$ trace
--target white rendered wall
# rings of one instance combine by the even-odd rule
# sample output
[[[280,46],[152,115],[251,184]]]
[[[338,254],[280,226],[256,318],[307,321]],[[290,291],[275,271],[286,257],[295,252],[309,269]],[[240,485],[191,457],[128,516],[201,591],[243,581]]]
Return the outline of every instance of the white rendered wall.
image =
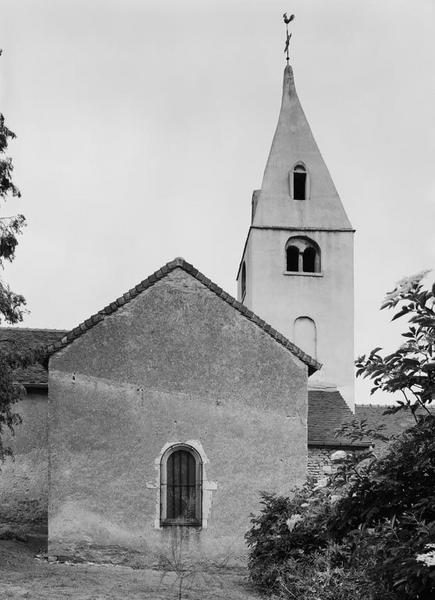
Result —
[[[312,384],[319,382],[335,385],[353,411],[354,405],[354,334],[353,261],[353,231],[295,231],[252,228],[250,232],[245,252],[247,271],[247,291],[244,304],[289,339],[294,341],[294,322],[299,317],[309,317],[315,322],[317,337],[317,360],[323,364],[322,369],[309,379]],[[316,241],[321,250],[321,273],[286,274],[285,244],[290,237],[302,235]]]

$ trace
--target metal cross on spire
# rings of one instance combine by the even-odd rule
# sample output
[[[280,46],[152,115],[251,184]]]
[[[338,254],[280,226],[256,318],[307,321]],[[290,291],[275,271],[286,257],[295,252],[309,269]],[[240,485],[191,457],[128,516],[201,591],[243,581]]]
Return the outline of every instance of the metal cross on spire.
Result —
[[[289,18],[285,12],[283,16],[284,22],[286,25],[286,40],[284,52],[286,56],[287,65],[289,65],[289,47],[290,39],[292,35],[292,33],[289,34],[288,27],[289,23],[296,17],[293,13]]]

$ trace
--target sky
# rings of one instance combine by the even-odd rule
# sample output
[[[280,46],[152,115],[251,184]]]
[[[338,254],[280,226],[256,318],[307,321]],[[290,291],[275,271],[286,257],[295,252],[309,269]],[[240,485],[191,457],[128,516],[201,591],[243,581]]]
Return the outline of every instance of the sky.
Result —
[[[355,355],[379,346],[393,350],[400,341],[400,325],[390,323],[390,314],[378,310],[384,294],[400,278],[435,266],[435,3],[431,0],[333,0],[253,1],[231,0],[0,0],[1,15],[0,30],[0,109],[17,138],[8,148],[15,164],[14,179],[23,196],[0,207],[2,214],[25,213],[28,223],[17,250],[16,261],[2,274],[14,290],[25,295],[29,307],[23,326],[71,329],[173,258],[181,255],[232,295],[236,294],[235,276],[249,225],[252,190],[259,189],[278,116],[281,97],[284,37],[283,12],[294,13],[291,55],[299,98],[356,233],[355,286]],[[370,401],[367,384],[357,382],[357,403]],[[372,402],[385,402],[387,398],[375,395]]]

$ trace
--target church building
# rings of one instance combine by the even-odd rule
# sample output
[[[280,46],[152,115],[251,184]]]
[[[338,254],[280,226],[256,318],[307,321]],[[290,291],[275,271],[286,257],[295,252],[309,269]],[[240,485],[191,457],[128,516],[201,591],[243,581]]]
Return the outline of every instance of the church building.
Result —
[[[0,328],[0,349],[46,346],[49,355],[48,370],[38,364],[15,373],[28,392],[17,409],[24,421],[10,441],[16,460],[4,464],[0,478],[0,524],[48,532],[49,555],[136,564],[139,559],[157,565],[177,531],[187,536],[189,554],[237,563],[247,553],[243,537],[249,526],[249,514],[259,510],[259,490],[287,495],[310,474],[318,477],[332,450],[369,445],[334,438],[334,429],[353,416],[353,231],[297,97],[292,69],[285,67],[282,106],[260,190],[253,192],[252,217],[238,272],[238,299],[233,298],[182,258],[176,258],[71,331]]]

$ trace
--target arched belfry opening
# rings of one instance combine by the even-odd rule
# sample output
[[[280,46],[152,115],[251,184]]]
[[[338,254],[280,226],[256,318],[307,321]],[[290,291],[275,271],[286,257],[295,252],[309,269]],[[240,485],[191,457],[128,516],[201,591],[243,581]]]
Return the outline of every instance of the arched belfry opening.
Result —
[[[291,272],[295,272],[299,271],[299,257],[300,253],[299,248],[295,245],[291,244],[286,247],[286,270]]]
[[[305,237],[292,237],[287,241],[285,250],[286,258],[286,271],[295,273],[299,272],[304,273],[321,273],[321,256],[320,249],[317,243],[310,239]]]
[[[317,268],[316,262],[317,252],[314,246],[307,246],[303,252],[302,262],[303,266],[303,272],[309,272],[313,273],[316,272],[316,266]]]
[[[293,168],[290,173],[290,193],[291,197],[295,200],[306,200],[308,197],[308,190],[309,186],[308,173],[306,168],[303,163],[297,163]]]

